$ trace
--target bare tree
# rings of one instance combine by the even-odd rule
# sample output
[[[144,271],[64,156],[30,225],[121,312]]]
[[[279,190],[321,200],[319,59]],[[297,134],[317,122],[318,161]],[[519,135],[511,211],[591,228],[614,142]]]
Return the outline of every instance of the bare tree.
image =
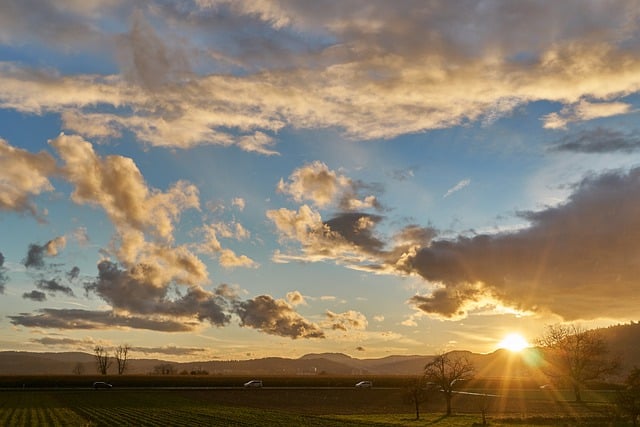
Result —
[[[408,381],[403,389],[403,400],[407,403],[413,404],[415,408],[416,420],[420,420],[420,405],[427,402],[429,400],[430,394],[434,392],[433,388],[429,387],[423,375],[408,379]]]
[[[598,380],[616,372],[619,366],[617,361],[608,357],[608,350],[606,342],[596,330],[587,330],[579,326],[552,325],[547,327],[545,334],[537,340],[537,344],[542,348],[546,363],[542,371],[555,383],[560,385],[565,384],[573,388],[576,402],[582,402],[581,391],[588,382]]]
[[[118,373],[120,376],[124,373],[127,367],[128,357],[129,351],[131,350],[131,346],[127,344],[118,346],[115,350],[115,357],[117,365]]]
[[[79,362],[77,363],[76,363],[72,371],[74,375],[80,375],[84,374],[85,368],[83,363]]]
[[[97,369],[100,374],[105,375],[107,374],[108,369],[112,363],[111,359],[108,354],[107,350],[103,346],[97,345],[94,349],[94,354],[96,361]]]
[[[433,384],[438,387],[444,396],[446,403],[447,410],[446,414],[451,416],[451,400],[458,382],[472,378],[474,370],[473,365],[466,357],[449,353],[447,354],[441,354],[435,357],[433,361],[427,364],[424,369],[424,377],[427,382]]]
[[[175,367],[171,364],[167,363],[163,364],[162,364],[154,366],[153,371],[154,374],[163,375],[175,375],[177,371]]]
[[[631,418],[634,427],[638,426],[638,419],[640,416],[640,368],[635,367],[630,373],[625,382],[626,387],[618,392],[616,398],[616,402],[620,410],[628,414]]]

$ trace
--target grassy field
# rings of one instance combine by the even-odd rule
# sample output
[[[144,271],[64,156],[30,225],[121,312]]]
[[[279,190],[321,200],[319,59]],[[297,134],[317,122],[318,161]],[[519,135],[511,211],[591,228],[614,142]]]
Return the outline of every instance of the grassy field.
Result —
[[[0,425],[5,426],[241,426],[424,426],[450,427],[480,425],[481,411],[483,407],[492,426],[628,426],[623,421],[615,421],[615,407],[610,403],[614,393],[603,391],[588,391],[584,393],[585,404],[572,403],[570,393],[517,387],[509,388],[475,389],[467,388],[467,392],[483,392],[497,395],[486,397],[464,394],[455,395],[453,402],[454,417],[443,417],[444,402],[437,396],[426,404],[421,405],[421,419],[416,421],[412,405],[403,402],[401,388],[393,388],[393,381],[382,382],[387,388],[374,378],[374,389],[354,389],[353,378],[324,379],[315,386],[345,387],[341,389],[272,389],[267,386],[304,386],[299,379],[281,379],[279,384],[272,378],[264,378],[266,389],[175,389],[171,390],[134,388],[152,386],[153,379],[148,377],[137,381],[132,377],[123,376],[109,379],[116,385],[110,390],[73,389],[73,385],[58,377],[55,388],[38,391],[31,386],[47,383],[46,379],[24,378],[25,388],[8,388],[0,391]],[[237,386],[243,382],[240,378],[217,379],[216,383],[194,384],[192,378],[185,378],[186,383],[167,383],[162,385],[201,386]],[[90,386],[89,378],[84,378],[78,384],[85,387]]]

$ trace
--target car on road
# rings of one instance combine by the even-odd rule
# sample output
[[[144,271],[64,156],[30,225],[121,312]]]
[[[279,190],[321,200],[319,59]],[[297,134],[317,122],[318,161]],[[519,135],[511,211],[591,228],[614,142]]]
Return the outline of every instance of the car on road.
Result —
[[[252,380],[245,383],[244,382],[244,387],[247,388],[259,388],[263,387],[263,383],[262,380]]]
[[[369,388],[373,387],[373,383],[370,381],[361,381],[355,384],[356,389],[357,388]]]
[[[96,389],[108,389],[112,388],[112,384],[106,383],[108,382],[99,381],[93,383],[93,388]]]

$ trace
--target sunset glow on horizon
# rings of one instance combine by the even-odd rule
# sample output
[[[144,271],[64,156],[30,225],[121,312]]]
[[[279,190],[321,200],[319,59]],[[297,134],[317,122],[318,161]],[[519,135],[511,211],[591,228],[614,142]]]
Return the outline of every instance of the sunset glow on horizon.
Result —
[[[574,322],[590,328],[637,320],[639,297],[640,163],[640,26],[634,1],[485,1],[425,2],[349,1],[291,2],[283,0],[146,1],[104,0],[66,2],[6,0],[0,6],[0,350],[90,352],[98,344],[108,348],[130,343],[133,356],[174,360],[245,359],[268,356],[299,357],[308,353],[336,352],[360,358],[439,353],[456,349],[487,353],[499,347],[519,352],[546,330],[545,325]]]
[[[530,345],[524,337],[518,333],[510,333],[503,338],[498,345],[498,348],[506,349],[512,352],[516,353],[521,351],[530,346]]]

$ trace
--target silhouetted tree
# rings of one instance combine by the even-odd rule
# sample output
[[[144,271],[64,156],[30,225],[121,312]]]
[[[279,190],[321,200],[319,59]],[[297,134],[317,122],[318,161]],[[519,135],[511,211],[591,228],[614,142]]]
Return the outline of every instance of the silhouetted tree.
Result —
[[[608,357],[608,350],[606,342],[596,330],[586,330],[579,326],[552,325],[547,327],[545,334],[537,340],[537,344],[542,347],[546,364],[543,368],[543,372],[556,384],[567,384],[573,388],[576,402],[582,402],[581,390],[587,382],[602,379],[608,375],[615,373],[619,366],[617,361]]]
[[[74,375],[80,375],[84,374],[85,368],[83,363],[79,362],[77,362],[72,371]]]
[[[107,351],[104,347],[97,345],[94,349],[94,354],[96,361],[97,369],[100,374],[106,375],[109,368],[112,362],[109,356]]]
[[[118,374],[121,375],[125,372],[127,366],[128,358],[128,354],[131,348],[128,344],[118,346],[115,350],[115,357],[117,364]]]
[[[451,400],[457,383],[472,378],[474,370],[473,364],[465,357],[449,353],[447,354],[441,354],[435,357],[433,361],[427,364],[424,369],[424,377],[427,382],[436,385],[444,396],[446,403],[446,414],[451,416]]]
[[[154,366],[153,374],[166,375],[172,375],[176,374],[176,370],[174,366],[171,364],[165,363],[167,364],[162,364]]]
[[[413,404],[415,408],[416,420],[420,420],[420,405],[427,402],[429,400],[430,394],[434,392],[433,388],[429,388],[424,376],[418,376],[408,380],[403,389],[403,400],[407,403]]]
[[[618,392],[616,398],[616,402],[620,410],[628,414],[631,418],[634,427],[638,426],[638,419],[640,416],[640,368],[635,367],[630,373],[625,382],[626,387]]]

